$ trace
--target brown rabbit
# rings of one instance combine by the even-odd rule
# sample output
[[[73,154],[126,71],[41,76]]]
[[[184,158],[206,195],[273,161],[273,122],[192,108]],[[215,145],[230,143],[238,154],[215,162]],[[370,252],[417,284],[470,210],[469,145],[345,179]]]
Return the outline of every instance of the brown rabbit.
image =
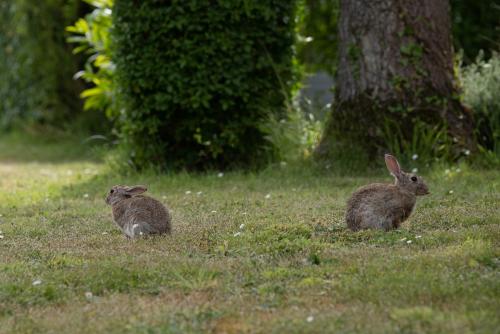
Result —
[[[135,186],[131,187],[127,186],[116,185],[111,188],[106,198],[106,203],[112,206],[113,218],[115,222],[122,230],[127,237],[133,238],[138,236],[156,234],[169,234],[171,231],[171,217],[167,208],[160,202],[153,198],[141,194],[148,189],[144,186]]]
[[[395,177],[395,184],[370,184],[360,188],[354,192],[347,204],[346,221],[347,225],[351,230],[355,231],[368,228],[388,230],[395,229],[410,216],[415,205],[417,196],[428,195],[429,191],[427,186],[422,178],[412,173],[406,173],[401,170],[398,161],[392,155],[386,154],[385,159],[386,165],[391,174]]]

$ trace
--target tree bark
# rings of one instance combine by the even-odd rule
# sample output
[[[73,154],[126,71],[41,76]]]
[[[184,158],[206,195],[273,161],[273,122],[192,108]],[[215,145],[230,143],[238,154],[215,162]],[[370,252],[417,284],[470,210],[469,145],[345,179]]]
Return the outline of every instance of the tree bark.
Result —
[[[472,115],[459,101],[459,90],[455,83],[453,61],[453,53],[449,4],[447,0],[341,0],[339,27],[339,63],[336,84],[336,99],[317,152],[319,156],[330,156],[337,146],[354,145],[371,155],[386,149],[384,126],[390,121],[397,125],[404,138],[411,140],[416,122],[421,121],[430,126],[441,125],[446,128],[456,147],[474,150],[473,122]]]

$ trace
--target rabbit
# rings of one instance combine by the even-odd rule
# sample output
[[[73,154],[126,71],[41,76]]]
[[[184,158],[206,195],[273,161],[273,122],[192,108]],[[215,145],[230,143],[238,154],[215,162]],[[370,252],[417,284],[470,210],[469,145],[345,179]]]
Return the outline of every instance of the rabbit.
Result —
[[[114,220],[128,238],[134,238],[138,236],[143,236],[155,234],[170,234],[171,230],[171,216],[168,210],[162,203],[155,199],[141,194],[147,191],[146,187],[141,185],[129,187],[129,186],[116,185],[111,188],[105,200],[107,204],[111,205]]]
[[[348,201],[347,206],[347,210],[345,218],[348,228],[354,231],[362,229],[381,229],[387,231],[392,229],[396,229],[409,217],[412,212],[416,202],[416,197],[430,194],[428,187],[422,178],[412,173],[406,173],[402,171],[396,158],[389,154],[385,154],[385,162],[389,171],[395,178],[395,184],[383,184],[377,183],[367,185],[356,190]]]

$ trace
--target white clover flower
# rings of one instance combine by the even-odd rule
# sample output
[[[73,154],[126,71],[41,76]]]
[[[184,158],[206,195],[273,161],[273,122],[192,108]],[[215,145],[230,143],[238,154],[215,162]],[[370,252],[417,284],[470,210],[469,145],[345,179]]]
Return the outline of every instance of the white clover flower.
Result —
[[[0,239],[4,239],[4,235],[0,235]]]
[[[219,172],[217,175],[217,177],[221,178],[225,175],[224,174],[223,172]]]
[[[415,238],[418,239],[422,237],[421,235],[416,235]]]
[[[412,171],[412,173],[417,173],[418,172],[418,168],[413,168]]]
[[[88,198],[89,196],[90,195],[86,193],[82,196],[85,198]]]
[[[445,171],[445,174],[449,174],[450,172],[449,168],[448,170],[447,168]]]
[[[246,212],[242,212],[242,215],[247,215],[249,213]]]
[[[185,192],[186,196],[187,195],[191,194],[191,192],[192,191],[188,190],[186,191]]]
[[[466,156],[470,155],[470,149],[469,151],[468,149],[464,151],[464,153]]]
[[[450,189],[449,194],[453,194],[454,192],[455,191],[451,190]]]
[[[265,197],[266,199],[270,199],[271,198],[271,194],[266,194]]]
[[[408,238],[405,237],[401,239],[400,240],[400,241],[404,241]]]
[[[240,236],[241,234],[241,232],[236,232],[236,234],[235,232],[233,236],[236,237]]]
[[[306,37],[305,37],[304,41],[307,43],[311,42],[311,40],[312,42],[314,38],[312,36],[308,36]]]
[[[196,194],[199,196],[202,195],[203,192],[202,191],[198,191]]]
[[[460,168],[456,168],[455,172],[456,171],[458,173],[462,172],[461,171],[461,169]]]
[[[92,292],[88,291],[86,292],[85,293],[85,298],[88,300],[92,299],[93,295]]]
[[[306,319],[307,322],[309,323],[313,321],[314,319],[315,318],[311,315],[312,316],[308,316]]]
[[[218,212],[216,210],[212,210],[212,211],[210,212],[214,214]]]
[[[41,284],[43,282],[41,280],[37,279],[38,280],[34,280],[32,283],[33,286],[37,286]]]
[[[245,226],[245,224],[242,224],[238,227],[241,229],[243,229]]]
[[[407,240],[406,242],[407,244],[411,244],[412,242],[412,240]]]
[[[419,154],[413,154],[412,156],[412,160],[417,160],[419,156],[417,155]]]
[[[167,198],[164,194],[162,197],[163,200],[167,199]]]

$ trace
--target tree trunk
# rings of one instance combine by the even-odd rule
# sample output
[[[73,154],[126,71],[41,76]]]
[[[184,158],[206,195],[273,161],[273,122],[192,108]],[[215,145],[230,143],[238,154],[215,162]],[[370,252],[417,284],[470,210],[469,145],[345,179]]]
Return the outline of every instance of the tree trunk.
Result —
[[[388,148],[387,137],[392,135],[389,124],[394,125],[401,137],[399,144],[412,140],[417,122],[434,127],[440,125],[445,128],[456,148],[474,150],[474,142],[472,114],[459,102],[459,92],[454,80],[453,55],[449,4],[447,0],[341,0],[339,27],[339,63],[336,84],[336,99],[317,152],[320,157],[333,155],[337,147],[354,146],[372,156]]]

